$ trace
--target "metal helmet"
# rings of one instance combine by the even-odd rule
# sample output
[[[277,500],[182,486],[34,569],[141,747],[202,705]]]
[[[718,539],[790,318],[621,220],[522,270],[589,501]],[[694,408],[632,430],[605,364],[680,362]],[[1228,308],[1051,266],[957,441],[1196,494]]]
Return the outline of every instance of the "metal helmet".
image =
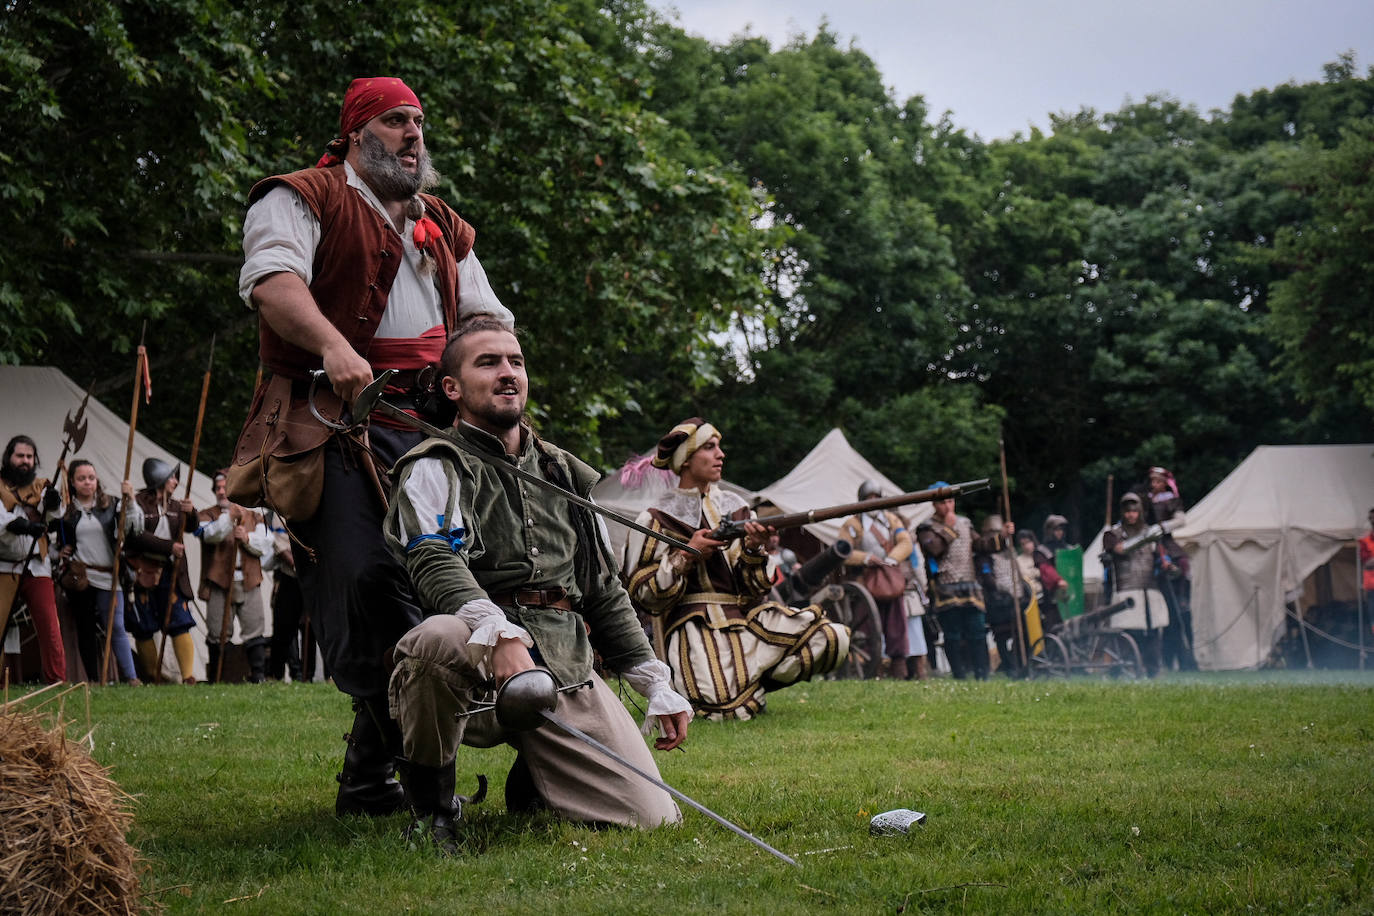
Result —
[[[1129,505],[1133,505],[1137,508],[1143,508],[1143,502],[1140,496],[1134,492],[1129,491],[1120,498],[1119,504],[1124,509]]]
[[[882,496],[882,486],[880,482],[870,479],[863,482],[859,487],[857,496],[859,501],[863,501],[878,498]]]
[[[180,478],[180,464],[174,466],[161,459],[153,457],[145,460],[142,466],[142,475],[147,487],[154,490],[162,488],[171,477]]]

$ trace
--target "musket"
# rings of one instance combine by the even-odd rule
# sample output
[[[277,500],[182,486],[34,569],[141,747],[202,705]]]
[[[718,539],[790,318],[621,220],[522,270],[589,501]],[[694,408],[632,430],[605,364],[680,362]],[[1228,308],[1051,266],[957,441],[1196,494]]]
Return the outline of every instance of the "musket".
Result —
[[[100,669],[100,685],[108,684],[108,674],[111,657],[112,639],[115,608],[122,589],[120,578],[121,559],[125,538],[129,499],[124,497],[121,491],[120,509],[111,576],[112,586],[107,615],[106,636]],[[147,334],[145,321],[138,348],[124,470],[120,485],[130,477],[140,397],[147,357],[143,334]]]
[[[896,495],[790,514],[751,518],[743,521],[725,520],[708,535],[714,540],[727,541],[743,537],[746,532],[745,526],[752,521],[777,529],[798,527],[822,521],[854,515],[861,513],[953,498],[987,488],[989,484],[988,477],[956,484]]]
[[[567,490],[538,475],[532,474],[497,456],[486,453],[455,434],[453,429],[442,429],[382,400],[383,389],[397,370],[387,368],[354,399],[351,411],[347,411],[336,421],[322,415],[315,406],[314,395],[318,383],[328,378],[322,370],[313,370],[308,402],[310,411],[320,423],[339,431],[349,432],[373,412],[378,412],[433,437],[444,439],[466,453],[509,475],[554,494],[568,502],[695,555],[699,555],[699,551],[674,536],[650,528]]]
[[[74,416],[69,412],[64,421],[63,430],[65,435],[63,448],[58,459],[53,479],[49,482],[49,486],[55,489],[65,467],[65,459],[71,451],[80,449],[84,443],[88,429],[89,422],[84,417],[85,411],[95,384],[94,380],[87,390]],[[21,576],[38,549],[42,535],[31,538],[30,549],[20,569]],[[40,496],[40,521],[42,513]]]
[[[215,335],[212,334],[208,359],[204,375],[189,464],[186,475],[184,501],[190,498],[197,459],[212,370],[215,341]],[[177,562],[174,555],[170,566],[171,576],[158,653],[156,683],[160,683],[164,653],[167,640],[167,631],[170,626],[176,595]],[[180,538],[183,544],[186,533],[184,520]],[[226,600],[225,615],[230,613],[230,605]]]
[[[1182,524],[1169,519],[1163,522],[1150,525],[1144,531],[1118,542],[1125,552],[1132,552],[1143,546],[1159,541]]]

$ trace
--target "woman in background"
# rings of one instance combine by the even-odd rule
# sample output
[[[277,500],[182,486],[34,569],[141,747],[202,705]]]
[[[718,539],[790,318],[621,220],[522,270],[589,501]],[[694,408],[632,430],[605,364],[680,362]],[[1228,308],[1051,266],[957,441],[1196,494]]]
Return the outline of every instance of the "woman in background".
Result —
[[[101,632],[112,629],[111,642],[113,656],[121,678],[131,685],[139,685],[124,619],[125,596],[122,587],[116,588],[112,577],[121,501],[105,494],[91,461],[77,458],[67,466],[71,500],[63,517],[63,559],[84,564],[87,587],[78,591],[68,590],[68,603],[78,628],[78,646],[89,680],[100,680],[104,648]],[[132,485],[124,480],[121,491],[129,509],[125,522],[126,533],[143,525],[143,513],[132,499]],[[111,609],[111,592],[114,596],[113,615]]]

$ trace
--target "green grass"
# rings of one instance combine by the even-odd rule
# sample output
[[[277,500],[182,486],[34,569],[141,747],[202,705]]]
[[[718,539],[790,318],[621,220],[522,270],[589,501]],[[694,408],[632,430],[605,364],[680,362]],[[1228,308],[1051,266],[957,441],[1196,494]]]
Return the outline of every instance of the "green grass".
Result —
[[[794,870],[689,809],[682,827],[648,833],[588,830],[552,819],[508,816],[501,801],[509,749],[465,750],[459,760],[459,791],[471,791],[477,771],[491,775],[491,799],[470,811],[466,855],[448,861],[406,846],[401,815],[373,821],[332,816],[334,781],[349,717],[346,699],[326,684],[92,690],[90,704],[96,756],[138,801],[132,839],[150,865],[144,887],[171,912],[292,913],[658,913],[662,912],[795,913],[1374,912],[1371,845],[1374,841],[1374,674],[1336,676],[1216,675],[1128,684],[1083,680],[1025,683],[830,682],[802,685],[774,695],[766,715],[750,723],[694,723],[686,754],[657,755],[666,781],[794,857],[804,866]],[[909,836],[874,838],[867,831],[870,815],[899,806],[923,810],[929,820]],[[73,695],[66,707],[75,732],[85,732],[85,706]]]

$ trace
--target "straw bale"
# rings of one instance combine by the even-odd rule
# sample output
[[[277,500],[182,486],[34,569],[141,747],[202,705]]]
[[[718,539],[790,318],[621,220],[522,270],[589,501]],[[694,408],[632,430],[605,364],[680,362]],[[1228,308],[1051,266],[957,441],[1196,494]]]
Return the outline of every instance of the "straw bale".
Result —
[[[67,740],[60,724],[48,729],[37,714],[15,710],[8,704],[0,707],[0,913],[31,914],[128,914],[140,911],[139,861],[135,850],[126,841],[125,832],[131,820],[130,799],[110,778],[107,770],[94,761],[83,746]]]

